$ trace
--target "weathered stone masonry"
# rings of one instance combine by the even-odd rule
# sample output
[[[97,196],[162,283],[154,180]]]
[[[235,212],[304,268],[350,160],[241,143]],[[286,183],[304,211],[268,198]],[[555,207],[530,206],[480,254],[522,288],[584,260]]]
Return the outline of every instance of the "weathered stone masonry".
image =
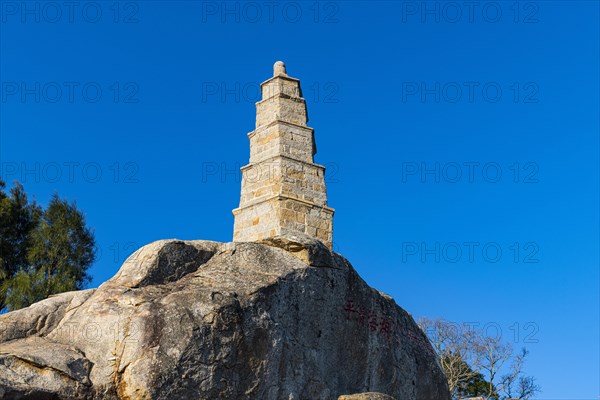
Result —
[[[274,76],[261,84],[262,98],[256,105],[256,129],[248,134],[250,141],[250,163],[242,168],[242,188],[239,208],[234,209],[234,241],[255,241],[271,237],[291,235],[301,233],[317,238],[331,248],[332,244],[332,222],[334,210],[327,206],[327,200],[324,176],[326,168],[313,162],[316,149],[313,129],[307,126],[308,119],[305,99],[302,96],[300,81],[287,75],[283,62],[276,62],[274,68]]]

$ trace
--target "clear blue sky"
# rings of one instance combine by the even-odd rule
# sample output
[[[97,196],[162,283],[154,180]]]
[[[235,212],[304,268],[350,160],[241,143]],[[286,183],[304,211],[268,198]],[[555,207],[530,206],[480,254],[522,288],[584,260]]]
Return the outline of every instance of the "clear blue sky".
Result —
[[[20,179],[39,202],[46,203],[53,192],[77,201],[95,232],[101,256],[91,270],[94,287],[111,277],[132,249],[161,238],[232,240],[232,209],[238,205],[240,184],[236,171],[250,156],[246,134],[253,129],[257,84],[271,76],[274,61],[285,60],[290,75],[301,79],[318,145],[317,162],[329,166],[328,184],[329,204],[335,208],[334,238],[336,250],[346,256],[369,284],[387,293],[414,316],[444,317],[452,321],[477,323],[491,334],[496,327],[517,347],[526,346],[532,353],[526,369],[544,389],[539,399],[598,399],[599,383],[599,10],[597,1],[481,2],[472,9],[462,2],[324,2],[235,3],[190,1],[82,2],[71,8],[60,2],[1,2],[1,89],[0,160],[5,180]]]

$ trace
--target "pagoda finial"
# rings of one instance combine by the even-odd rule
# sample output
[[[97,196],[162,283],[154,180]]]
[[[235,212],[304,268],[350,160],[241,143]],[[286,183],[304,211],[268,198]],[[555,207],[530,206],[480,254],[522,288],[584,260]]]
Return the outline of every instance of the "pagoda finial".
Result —
[[[285,63],[281,61],[277,61],[274,65],[274,76],[283,75],[287,75]]]

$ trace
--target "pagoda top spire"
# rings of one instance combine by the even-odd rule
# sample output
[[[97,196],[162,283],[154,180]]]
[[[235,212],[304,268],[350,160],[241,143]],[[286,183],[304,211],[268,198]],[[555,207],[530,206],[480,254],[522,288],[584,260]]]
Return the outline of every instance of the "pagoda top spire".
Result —
[[[275,76],[282,75],[287,76],[286,68],[285,63],[281,61],[277,61],[274,65],[274,72],[273,76]]]

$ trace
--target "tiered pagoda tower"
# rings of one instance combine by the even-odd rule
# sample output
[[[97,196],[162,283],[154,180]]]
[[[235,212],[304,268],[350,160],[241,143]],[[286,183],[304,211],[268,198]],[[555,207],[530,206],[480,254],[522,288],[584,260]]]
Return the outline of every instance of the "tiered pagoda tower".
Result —
[[[313,129],[307,126],[308,120],[306,102],[303,98],[299,80],[288,76],[284,63],[279,61],[274,64],[274,76],[261,84],[262,100],[256,103],[256,129],[248,134],[250,141],[250,163],[241,168],[242,174],[241,198],[239,208],[234,209],[234,241],[254,241],[279,236],[288,236],[300,233],[316,238],[331,248],[332,244],[332,222],[334,210],[327,205],[325,178],[325,167],[314,163],[316,148]]]

